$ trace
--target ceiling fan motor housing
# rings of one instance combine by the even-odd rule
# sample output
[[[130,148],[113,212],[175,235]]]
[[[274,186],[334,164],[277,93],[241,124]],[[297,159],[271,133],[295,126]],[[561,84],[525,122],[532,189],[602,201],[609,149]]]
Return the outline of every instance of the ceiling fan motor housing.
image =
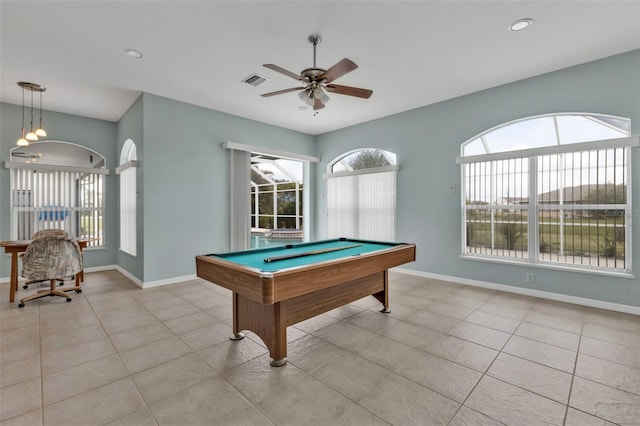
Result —
[[[312,67],[311,68],[307,68],[302,71],[301,73],[301,77],[305,80],[309,82],[313,82],[317,81],[318,77],[327,71],[325,69]]]

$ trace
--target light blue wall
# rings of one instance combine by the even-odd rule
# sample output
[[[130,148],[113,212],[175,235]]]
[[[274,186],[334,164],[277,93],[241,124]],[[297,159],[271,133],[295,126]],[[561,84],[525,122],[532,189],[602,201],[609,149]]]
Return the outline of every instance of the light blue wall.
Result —
[[[144,162],[140,160],[144,157],[143,106],[143,97],[141,95],[122,116],[117,125],[117,156],[118,166],[121,151],[123,146],[127,139],[131,139],[136,145],[136,153],[139,161],[136,173],[136,184],[138,193],[136,209],[137,224],[136,231],[136,257],[117,249],[117,264],[131,274],[143,282],[144,274],[144,204],[143,200],[144,180]],[[118,226],[119,224],[119,195],[118,197]],[[119,239],[119,226],[116,234]]]
[[[144,282],[195,274],[195,255],[229,250],[229,154],[221,146],[222,142],[229,141],[307,155],[315,155],[314,137],[308,135],[145,93],[143,97],[144,153],[141,158],[145,181],[142,195],[144,204]],[[311,224],[315,218],[306,218]]]
[[[106,178],[105,209],[105,227],[107,231],[104,240],[105,249],[90,249],[85,252],[85,265],[89,267],[115,264],[117,243],[117,180],[113,172],[117,159],[115,140],[116,140],[116,123],[50,111],[44,110],[44,126],[48,134],[47,139],[74,143],[95,151],[105,157],[107,166],[112,171]],[[10,150],[14,148],[20,133],[21,107],[13,104],[0,103],[0,162],[10,162]],[[10,239],[10,175],[9,170],[2,167],[0,171],[0,240]],[[8,255],[2,254],[0,258],[0,277],[10,277],[10,264]]]
[[[116,123],[45,111],[45,126],[52,139],[77,143],[103,154],[111,171],[117,165],[120,149],[127,138],[134,139],[138,148],[140,195],[138,202],[138,256],[134,258],[118,251],[118,179],[114,173],[107,176],[105,250],[87,251],[86,260],[88,267],[117,264],[146,283],[194,274],[194,255],[225,250],[229,247],[229,186],[228,153],[220,147],[222,142],[229,141],[321,157],[321,163],[312,169],[312,180],[305,185],[313,195],[307,224],[316,224],[312,233],[319,238],[326,236],[325,183],[323,177],[328,161],[349,150],[365,147],[378,147],[398,153],[397,240],[415,242],[418,247],[418,260],[407,267],[418,271],[536,289],[636,306],[640,306],[640,278],[634,280],[464,260],[460,259],[460,169],[454,164],[462,142],[493,126],[523,117],[556,112],[592,112],[624,116],[632,119],[632,133],[640,134],[640,50],[465,96],[315,137],[144,93]],[[0,103],[0,161],[7,161],[19,132],[20,106]],[[9,239],[9,172],[3,168],[0,172],[0,239]],[[640,149],[632,149],[634,191],[632,201],[635,211],[640,208]],[[633,243],[635,272],[640,268],[640,224],[634,215]],[[0,258],[0,278],[9,276],[8,256]],[[527,272],[535,273],[536,283],[525,283]],[[455,194],[448,190],[455,185]]]
[[[455,163],[461,143],[489,128],[519,118],[555,112],[588,112],[608,114],[632,118],[632,134],[640,134],[640,51],[634,51],[461,97],[322,135],[316,138],[318,154],[323,160],[318,166],[316,201],[320,211],[316,232],[319,237],[326,236],[326,182],[321,178],[329,161],[349,150],[365,147],[382,148],[397,153],[400,168],[397,179],[397,240],[417,243],[417,261],[406,267],[417,271],[522,287],[636,306],[640,306],[640,279],[626,279],[466,260],[461,260],[461,222],[460,169]],[[632,202],[637,213],[640,202],[640,148],[634,148],[632,155],[634,188]],[[636,274],[640,277],[640,216],[633,216],[633,263]],[[536,283],[525,283],[527,272],[534,272]],[[424,84],[426,90],[438,81]],[[448,189],[455,185],[455,194]]]
[[[85,258],[87,267],[117,265],[144,282],[194,275],[195,255],[229,249],[229,185],[228,152],[220,147],[223,142],[230,141],[306,155],[315,156],[314,136],[304,134],[149,94],[142,94],[117,123],[45,111],[45,126],[52,139],[76,143],[96,151],[105,156],[111,172],[106,181],[105,249],[87,251]],[[138,204],[137,257],[119,251],[119,213],[118,178],[113,169],[118,165],[120,150],[129,137],[136,143],[139,165],[137,174],[139,194]],[[1,127],[2,147],[0,161],[8,161],[18,136],[20,119],[20,106],[1,104]],[[9,239],[9,170],[0,169],[0,239]],[[0,262],[0,278],[9,277],[9,256],[2,255]],[[312,181],[305,184],[308,189],[313,191],[315,170],[312,166]],[[306,220],[311,224],[314,220],[313,213]]]

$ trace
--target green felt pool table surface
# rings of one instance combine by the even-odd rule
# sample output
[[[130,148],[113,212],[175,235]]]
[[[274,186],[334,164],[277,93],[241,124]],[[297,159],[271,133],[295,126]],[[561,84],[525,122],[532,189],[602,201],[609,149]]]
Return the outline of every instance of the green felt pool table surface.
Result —
[[[306,243],[290,244],[281,246],[227,253],[210,255],[248,267],[257,269],[263,272],[274,272],[284,269],[309,265],[342,258],[346,258],[389,248],[396,246],[396,243],[378,242],[343,238]],[[318,254],[314,254],[282,260],[269,262],[265,259],[285,255],[295,255],[318,251],[336,249],[343,247],[350,247]]]

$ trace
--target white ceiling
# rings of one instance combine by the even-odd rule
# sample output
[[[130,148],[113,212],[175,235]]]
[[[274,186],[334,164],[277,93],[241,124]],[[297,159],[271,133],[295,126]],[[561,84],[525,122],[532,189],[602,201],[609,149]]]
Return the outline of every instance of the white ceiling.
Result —
[[[0,1],[0,101],[21,104],[19,81],[29,81],[47,86],[43,99],[45,109],[108,120],[116,122],[143,91],[314,135],[566,67],[640,48],[640,1],[333,1],[162,1]],[[326,107],[314,118],[312,110],[300,111],[296,92],[263,99],[259,94],[297,86],[296,81],[261,66],[270,62],[297,73],[313,64],[312,47],[306,37],[315,32],[324,38],[317,50],[318,67],[328,68],[346,56],[360,66],[335,82],[374,90],[369,100],[333,94]],[[523,32],[509,32],[506,27],[519,18],[534,18],[534,26]],[[254,72],[270,79],[256,88],[240,81]],[[144,58],[137,61],[122,54],[125,47],[142,51]]]

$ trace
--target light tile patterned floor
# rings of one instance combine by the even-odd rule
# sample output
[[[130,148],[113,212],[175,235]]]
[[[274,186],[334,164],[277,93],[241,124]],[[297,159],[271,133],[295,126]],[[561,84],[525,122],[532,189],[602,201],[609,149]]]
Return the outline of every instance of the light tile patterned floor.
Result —
[[[88,274],[82,294],[74,294],[72,303],[53,298],[32,302],[22,309],[8,302],[8,284],[0,285],[0,425],[80,425],[390,425],[640,425],[640,317],[391,273],[391,314],[378,313],[379,305],[372,296],[288,328],[289,363],[280,369],[269,366],[267,349],[254,334],[240,342],[230,341],[231,293],[206,281],[197,280],[143,291],[115,270]]]

